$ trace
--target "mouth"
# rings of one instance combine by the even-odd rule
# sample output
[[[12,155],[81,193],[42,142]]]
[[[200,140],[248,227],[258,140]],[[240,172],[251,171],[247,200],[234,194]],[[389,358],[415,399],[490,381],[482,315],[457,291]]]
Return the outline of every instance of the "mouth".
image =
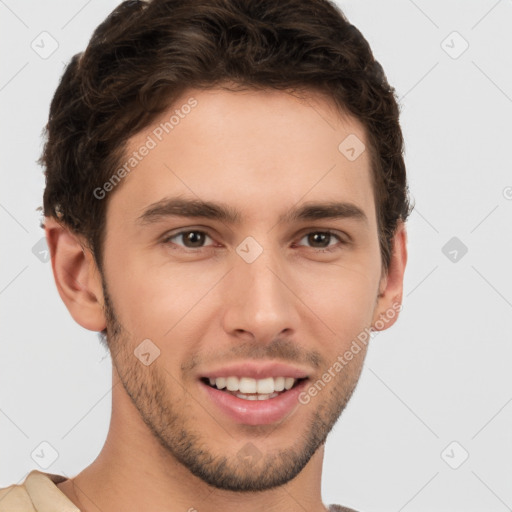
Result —
[[[214,415],[226,418],[239,424],[250,425],[267,425],[279,422],[285,425],[296,412],[300,404],[299,395],[306,388],[309,378],[305,377],[298,378],[288,377],[269,377],[261,379],[257,379],[246,377],[231,376],[211,378],[203,377],[199,379],[200,387],[205,394],[205,400],[214,406]]]
[[[204,384],[214,389],[231,395],[243,400],[261,401],[274,399],[294,389],[307,379],[307,377],[302,378],[286,377],[282,376],[276,377],[269,377],[262,379],[257,379],[246,377],[229,376],[225,377],[210,378],[204,377],[200,379]]]

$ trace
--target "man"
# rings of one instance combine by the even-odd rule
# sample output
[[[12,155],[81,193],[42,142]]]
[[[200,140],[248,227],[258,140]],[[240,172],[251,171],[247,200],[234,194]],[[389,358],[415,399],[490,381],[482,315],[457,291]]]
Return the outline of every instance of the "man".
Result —
[[[46,169],[44,224],[58,292],[78,325],[103,334],[113,360],[111,425],[103,450],[92,464],[73,478],[33,470],[22,483],[0,491],[0,510],[130,511],[337,511],[350,509],[321,503],[321,475],[325,441],[356,387],[372,330],[385,330],[395,322],[401,305],[406,253],[405,221],[409,213],[402,138],[394,93],[362,34],[327,0],[240,1],[236,0],[125,1],[97,28],[85,52],[71,59],[52,101],[42,162]]]

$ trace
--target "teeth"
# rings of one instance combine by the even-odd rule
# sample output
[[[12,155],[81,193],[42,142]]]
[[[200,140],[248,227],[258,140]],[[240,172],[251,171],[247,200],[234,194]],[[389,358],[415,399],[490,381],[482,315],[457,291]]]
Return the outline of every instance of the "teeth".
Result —
[[[239,398],[247,400],[268,400],[266,399],[277,397],[279,394],[275,392],[271,394],[244,395],[246,394],[237,393],[234,395]]]
[[[210,379],[210,382],[213,386],[214,385],[219,389],[224,389],[226,386],[226,379],[221,377],[216,379]],[[213,384],[211,381],[213,380]]]
[[[269,394],[273,393],[275,389],[275,385],[274,378],[270,377],[265,379],[261,379],[257,381],[255,381],[257,385],[257,392],[260,394]]]
[[[293,385],[295,381],[295,379],[291,378],[286,378],[285,381],[285,389],[289,390]]]
[[[246,393],[256,393],[257,391],[257,382],[255,379],[243,377],[239,379],[239,391],[245,394]]]
[[[226,388],[228,391],[239,392],[244,395],[257,393],[262,397],[286,390],[291,389],[297,380],[291,377],[270,377],[262,379],[256,379],[245,377],[228,376],[228,377],[209,378],[210,384],[220,389]],[[260,398],[255,396],[255,399],[266,399]]]
[[[278,377],[274,379],[274,390],[277,391],[283,391],[285,387],[285,378],[283,377]]]
[[[239,379],[236,377],[228,377],[226,380],[226,384],[227,390],[232,391],[238,391],[239,389]]]

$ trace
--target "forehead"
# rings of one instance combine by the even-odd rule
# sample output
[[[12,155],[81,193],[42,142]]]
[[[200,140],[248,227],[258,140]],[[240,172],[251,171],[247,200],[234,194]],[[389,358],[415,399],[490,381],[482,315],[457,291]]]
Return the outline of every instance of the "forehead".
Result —
[[[126,152],[126,163],[132,156],[133,166],[111,198],[113,203],[125,209],[124,214],[138,215],[148,205],[169,196],[178,194],[195,199],[229,202],[239,211],[245,211],[248,216],[276,213],[282,217],[284,208],[302,201],[329,201],[350,200],[371,215],[373,208],[373,192],[369,153],[366,149],[366,137],[363,125],[351,116],[339,112],[332,101],[316,93],[309,93],[299,98],[284,91],[268,90],[229,91],[222,89],[189,89],[146,128],[129,140]]]

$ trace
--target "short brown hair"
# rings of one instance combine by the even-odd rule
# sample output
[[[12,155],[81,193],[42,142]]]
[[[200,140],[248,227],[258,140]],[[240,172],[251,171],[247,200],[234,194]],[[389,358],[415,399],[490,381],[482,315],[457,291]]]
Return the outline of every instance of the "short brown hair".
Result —
[[[122,161],[128,139],[147,126],[189,88],[207,89],[227,83],[237,84],[240,88],[314,91],[323,93],[333,100],[340,112],[349,113],[360,121],[365,129],[370,155],[382,260],[385,270],[389,266],[393,237],[399,220],[406,220],[410,212],[398,103],[381,66],[375,59],[368,43],[357,28],[350,24],[338,7],[329,0],[129,0],[123,2],[96,28],[85,51],[73,56],[62,77],[52,100],[45,134],[47,138],[39,163],[45,167],[44,215],[56,218],[77,234],[83,235],[101,271],[107,199],[99,201],[92,192],[107,182]]]

